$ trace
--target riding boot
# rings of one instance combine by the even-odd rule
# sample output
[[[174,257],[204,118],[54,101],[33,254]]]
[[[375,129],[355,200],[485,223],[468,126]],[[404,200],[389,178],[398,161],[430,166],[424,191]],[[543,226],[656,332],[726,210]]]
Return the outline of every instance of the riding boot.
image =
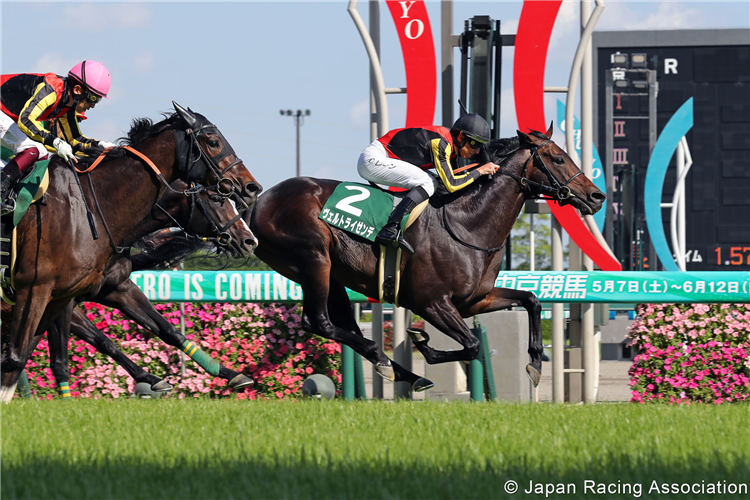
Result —
[[[2,214],[12,212],[15,208],[15,203],[6,203],[12,192],[16,184],[36,161],[39,157],[39,151],[35,148],[31,148],[20,152],[2,168],[0,175],[0,199],[2,202]]]
[[[375,242],[381,245],[394,247],[399,246],[403,249],[413,254],[415,249],[403,238],[403,234],[400,228],[400,224],[403,217],[411,212],[414,207],[429,197],[427,193],[422,187],[418,187],[411,190],[395,208],[389,218],[388,222],[381,230],[375,238]]]

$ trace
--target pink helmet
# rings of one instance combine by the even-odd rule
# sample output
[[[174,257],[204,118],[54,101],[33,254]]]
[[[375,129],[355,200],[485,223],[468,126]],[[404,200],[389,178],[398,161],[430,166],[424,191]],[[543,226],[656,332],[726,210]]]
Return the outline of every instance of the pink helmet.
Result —
[[[92,92],[106,98],[111,84],[111,77],[109,72],[105,66],[99,62],[91,60],[85,60],[73,67],[68,73],[68,77],[72,78]]]

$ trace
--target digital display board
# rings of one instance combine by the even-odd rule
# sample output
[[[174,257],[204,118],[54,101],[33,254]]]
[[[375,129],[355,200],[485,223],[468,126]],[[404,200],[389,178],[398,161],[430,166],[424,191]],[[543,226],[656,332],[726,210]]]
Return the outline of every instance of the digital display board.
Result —
[[[750,271],[750,30],[732,30],[683,30],[639,32],[596,32],[593,36],[595,88],[595,144],[608,168],[611,221],[604,234],[625,270],[664,270],[663,263],[655,264],[656,258],[647,226],[645,204],[657,202],[644,196],[646,175],[653,145],[677,110],[692,98],[692,125],[685,136],[692,165],[684,181],[685,206],[685,258],[687,271]],[[670,207],[677,182],[677,156],[675,152],[664,177],[661,202],[664,235],[673,252],[670,220]],[[650,107],[648,69],[656,80],[654,87],[655,106]],[[608,112],[607,95],[612,99]]]

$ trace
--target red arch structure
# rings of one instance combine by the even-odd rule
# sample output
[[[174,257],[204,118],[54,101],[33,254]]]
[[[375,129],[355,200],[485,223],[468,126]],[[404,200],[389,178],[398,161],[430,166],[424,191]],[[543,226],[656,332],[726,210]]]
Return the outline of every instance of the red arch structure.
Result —
[[[523,7],[516,36],[513,74],[515,107],[519,129],[523,131],[534,130],[543,131],[547,130],[544,109],[544,77],[549,40],[562,0],[525,0]],[[620,263],[603,248],[591,233],[574,208],[567,206],[562,207],[548,200],[552,213],[580,249],[598,266],[605,271],[622,271]]]
[[[401,1],[387,0],[386,3],[392,15],[398,34],[403,55],[406,75],[407,95],[407,105],[405,127],[420,127],[433,125],[436,101],[437,81],[437,69],[434,42],[428,15],[424,1],[418,0],[405,2]]]

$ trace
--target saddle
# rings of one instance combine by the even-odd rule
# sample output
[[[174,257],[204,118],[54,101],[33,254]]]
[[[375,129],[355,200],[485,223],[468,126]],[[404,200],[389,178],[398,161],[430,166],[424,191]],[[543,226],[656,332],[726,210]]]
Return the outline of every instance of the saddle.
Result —
[[[13,276],[15,271],[16,253],[16,227],[32,204],[42,199],[47,190],[49,183],[49,174],[48,170],[49,160],[43,160],[35,163],[30,172],[17,183],[9,198],[15,205],[15,210],[0,217],[0,295],[3,301],[11,305],[15,305],[15,293]]]
[[[318,218],[333,226],[365,239],[373,242],[380,229],[386,224],[393,209],[407,192],[393,192],[385,190],[376,185],[370,186],[358,183],[342,182],[336,188],[323,207]],[[379,279],[379,298],[380,302],[396,303],[400,278],[401,249],[380,245]],[[429,201],[425,200],[414,208],[410,214],[401,221],[401,228],[404,232],[423,212]]]

